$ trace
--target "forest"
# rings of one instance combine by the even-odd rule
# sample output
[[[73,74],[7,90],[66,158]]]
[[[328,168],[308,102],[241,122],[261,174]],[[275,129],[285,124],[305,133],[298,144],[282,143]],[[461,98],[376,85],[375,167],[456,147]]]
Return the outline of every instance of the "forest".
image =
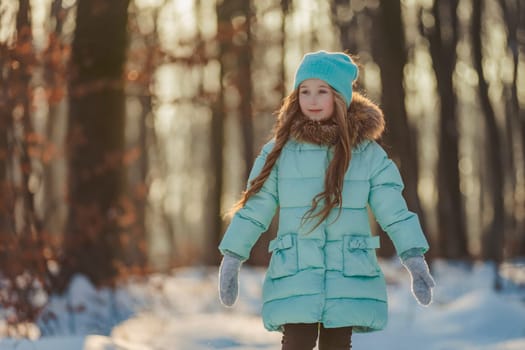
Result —
[[[520,0],[280,0],[1,0],[0,5],[0,301],[2,318],[11,325],[34,321],[45,302],[34,303],[35,295],[43,291],[46,296],[63,293],[75,275],[84,275],[96,286],[114,287],[130,276],[142,276],[182,266],[218,266],[221,257],[217,247],[229,219],[226,214],[245,187],[248,174],[261,146],[269,139],[281,101],[290,92],[295,69],[303,54],[315,50],[344,51],[352,55],[360,69],[356,89],[380,105],[386,118],[386,136],[380,141],[399,168],[405,183],[404,195],[410,209],[418,214],[431,247],[426,257],[471,263],[479,261],[494,262],[494,289],[501,288],[498,266],[507,261],[523,261],[525,254],[525,3]],[[276,230],[273,224],[255,246],[248,264],[264,267],[268,262],[267,246]],[[388,239],[382,239],[381,256],[391,257],[395,252]]]

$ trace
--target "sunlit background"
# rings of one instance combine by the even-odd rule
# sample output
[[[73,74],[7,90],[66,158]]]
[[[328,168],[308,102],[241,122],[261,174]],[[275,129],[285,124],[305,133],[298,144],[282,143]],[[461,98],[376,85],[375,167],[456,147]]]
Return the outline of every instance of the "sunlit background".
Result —
[[[130,3],[129,28],[130,39],[127,68],[127,138],[130,145],[136,143],[141,131],[137,130],[140,118],[146,118],[145,125],[155,135],[156,145],[150,145],[150,166],[148,175],[150,256],[156,266],[165,266],[173,248],[200,245],[207,235],[207,186],[213,176],[207,168],[210,152],[211,103],[221,88],[217,15],[215,1],[173,1],[137,0]],[[340,35],[333,22],[332,2],[322,1],[293,2],[285,16],[278,1],[258,1],[251,6],[252,20],[250,37],[252,53],[252,117],[255,129],[253,146],[256,151],[269,135],[273,121],[272,112],[278,108],[283,91],[289,91],[295,66],[305,52],[319,49],[341,50]],[[417,137],[420,162],[419,169],[418,193],[424,206],[430,236],[437,230],[436,211],[438,188],[436,184],[437,136],[439,129],[439,101],[429,44],[417,26],[433,27],[435,20],[428,12],[433,1],[401,1],[407,52],[407,61],[404,70],[405,105],[410,123]],[[484,141],[482,112],[477,95],[478,77],[473,66],[469,29],[472,7],[471,1],[459,1],[457,12],[459,38],[453,80],[458,103],[458,115],[460,188],[464,199],[470,250],[474,256],[480,253],[480,236],[491,209],[483,205],[483,157],[479,150]],[[510,132],[506,110],[508,87],[514,81],[513,57],[509,47],[507,31],[498,1],[485,1],[483,47],[483,66],[497,122],[503,137]],[[226,209],[234,202],[243,186],[246,171],[243,167],[239,103],[242,96],[226,72],[223,76],[225,109],[224,186],[221,205]],[[371,14],[380,6],[378,1],[353,1],[337,10],[338,20],[357,21],[364,28],[356,32],[359,36],[349,38],[360,51],[351,53],[357,56],[361,65],[360,82],[363,90],[376,101],[381,102],[380,69],[367,45],[373,34],[365,35]],[[63,101],[51,106],[45,97],[46,81],[42,76],[45,68],[37,63],[31,83],[33,91],[33,122],[37,131],[44,133],[54,129],[64,115]],[[504,188],[505,206],[522,223],[525,217],[523,206],[524,201],[522,140],[514,136],[508,146],[516,149],[514,181],[506,181]],[[32,44],[36,54],[41,58],[49,44],[49,36],[53,29],[52,0],[31,0]],[[18,1],[3,1],[0,41],[11,44],[16,37],[14,22]],[[71,42],[75,27],[75,0],[62,0],[62,13],[64,17],[60,37],[66,45]],[[517,70],[517,90],[520,109],[525,103],[523,68]],[[138,94],[151,94],[151,114],[145,115]],[[245,26],[246,18],[241,12],[232,17],[233,28]],[[151,80],[136,82],[142,70],[150,70]],[[248,40],[244,31],[228,39],[241,42]],[[196,257],[185,256],[184,249],[174,254],[184,261]],[[61,157],[56,157],[54,167],[60,168]],[[444,28],[442,35],[452,35],[451,29]],[[155,63],[147,62],[148,55],[154,55]],[[59,143],[63,135],[53,135]],[[39,185],[37,194],[44,191]],[[59,226],[50,231],[60,231]]]

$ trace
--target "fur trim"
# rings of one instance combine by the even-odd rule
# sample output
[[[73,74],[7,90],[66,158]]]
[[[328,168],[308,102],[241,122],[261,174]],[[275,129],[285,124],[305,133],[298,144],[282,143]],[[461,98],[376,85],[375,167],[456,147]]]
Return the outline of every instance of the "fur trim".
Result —
[[[385,122],[383,114],[380,108],[366,97],[354,91],[348,111],[349,125],[353,125],[357,130],[356,134],[356,145],[365,140],[376,140],[380,138],[385,128]],[[340,131],[332,119],[324,121],[314,121],[301,114],[293,122],[291,128],[291,137],[298,141],[330,146],[338,142]]]
[[[332,119],[329,119],[325,121],[314,121],[301,114],[293,122],[291,128],[291,137],[297,140],[304,142],[330,146],[336,144],[339,138],[339,127],[334,123]]]
[[[353,118],[354,124],[357,129],[357,138],[356,143],[358,144],[365,140],[378,140],[382,135],[385,129],[385,122],[382,110],[373,102],[364,96],[356,92],[354,92],[348,112],[348,118]]]

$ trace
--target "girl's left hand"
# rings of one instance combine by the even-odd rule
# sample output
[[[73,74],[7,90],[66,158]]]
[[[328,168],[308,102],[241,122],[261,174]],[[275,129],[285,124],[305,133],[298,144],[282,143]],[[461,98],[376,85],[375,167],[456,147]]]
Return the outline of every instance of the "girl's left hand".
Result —
[[[430,274],[428,266],[423,256],[414,256],[416,257],[411,257],[404,260],[403,264],[410,274],[412,283],[412,292],[416,299],[419,303],[425,306],[429,305],[432,301],[432,289],[435,285],[435,282]]]

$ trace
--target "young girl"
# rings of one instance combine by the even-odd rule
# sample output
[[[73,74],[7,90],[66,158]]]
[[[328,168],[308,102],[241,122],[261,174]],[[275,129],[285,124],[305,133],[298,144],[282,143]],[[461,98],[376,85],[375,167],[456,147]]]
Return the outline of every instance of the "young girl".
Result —
[[[403,185],[398,169],[376,142],[384,130],[384,119],[381,110],[366,98],[352,91],[352,84],[358,76],[358,68],[347,54],[336,52],[318,51],[304,56],[296,72],[293,91],[285,100],[279,112],[273,139],[264,146],[251,171],[249,185],[237,206],[236,211],[219,247],[223,256],[219,276],[220,300],[227,306],[233,305],[238,295],[238,272],[262,232],[266,231],[278,207],[280,212],[277,236],[268,246],[272,255],[263,286],[262,316],[266,330],[283,332],[282,350],[297,350],[314,349],[318,337],[320,350],[351,349],[351,332],[366,332],[384,329],[387,319],[387,299],[385,279],[378,263],[375,251],[379,246],[379,237],[371,235],[367,206],[371,209],[382,228],[389,236],[412,279],[412,292],[421,304],[427,305],[431,302],[434,283],[423,255],[429,248],[416,215],[408,210],[402,195]]]

